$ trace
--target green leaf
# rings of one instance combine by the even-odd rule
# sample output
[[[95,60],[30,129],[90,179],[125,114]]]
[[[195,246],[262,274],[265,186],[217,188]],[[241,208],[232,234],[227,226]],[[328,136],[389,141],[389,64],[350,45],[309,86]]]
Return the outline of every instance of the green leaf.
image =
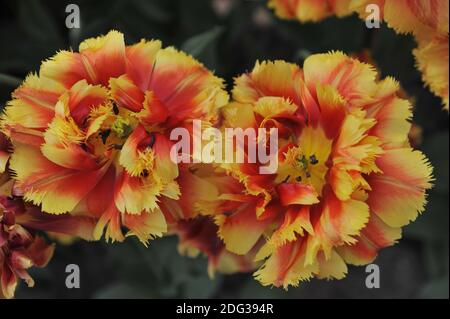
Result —
[[[15,87],[19,86],[22,81],[22,79],[12,76],[5,74],[0,73],[0,84],[2,84],[7,85],[11,87]]]
[[[184,42],[182,46],[182,50],[190,54],[194,57],[198,57],[210,46],[220,37],[224,30],[222,27],[217,26],[212,29],[200,34],[193,37]]]

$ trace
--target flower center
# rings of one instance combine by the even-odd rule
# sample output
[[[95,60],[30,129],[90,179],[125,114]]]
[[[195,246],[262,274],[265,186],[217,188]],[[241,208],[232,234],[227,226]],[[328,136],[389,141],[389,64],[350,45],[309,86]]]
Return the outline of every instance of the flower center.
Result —
[[[131,134],[133,130],[133,126],[131,125],[130,120],[119,115],[118,115],[115,121],[112,125],[111,128],[111,132],[121,139],[127,139],[130,134]]]
[[[326,175],[328,171],[327,161],[331,152],[332,141],[327,139],[321,130],[307,128],[303,130],[302,136],[298,139],[298,144],[287,149],[284,154],[284,160],[280,161],[276,183],[298,183],[307,184],[313,186],[320,195],[326,182]]]
[[[312,177],[313,166],[318,165],[319,161],[315,154],[310,155],[308,154],[304,154],[300,147],[294,147],[289,149],[285,155],[286,156],[285,163],[291,167],[290,171],[289,169],[290,174],[285,177],[285,182],[292,181],[301,182]]]

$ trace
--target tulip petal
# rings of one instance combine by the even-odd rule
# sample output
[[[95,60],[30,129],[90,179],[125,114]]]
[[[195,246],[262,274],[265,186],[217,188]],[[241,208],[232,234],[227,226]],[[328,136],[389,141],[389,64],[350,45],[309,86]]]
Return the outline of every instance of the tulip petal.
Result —
[[[112,97],[118,106],[131,110],[129,111],[138,112],[142,109],[144,100],[144,94],[132,81],[127,75],[123,75],[117,78],[113,78],[109,80],[109,85],[111,89],[111,93]]]
[[[257,220],[256,215],[255,206],[250,204],[244,206],[234,214],[231,216],[227,217],[220,215],[216,217],[216,222],[219,227],[218,236],[224,240],[227,249],[232,252],[239,255],[243,255],[247,253],[251,250],[261,237],[268,224],[270,224],[271,220],[262,220],[264,221]]]
[[[24,193],[25,199],[32,202],[37,205],[42,205],[43,211],[53,214],[60,214],[68,212],[74,209],[77,205],[95,186],[106,171],[107,166],[97,170],[89,171],[79,171],[65,168],[57,165],[45,158],[37,147],[23,144],[14,144],[15,151],[11,157],[10,166],[12,170],[16,172],[16,178],[18,182],[18,186]]]
[[[156,237],[162,237],[167,231],[167,226],[166,221],[164,216],[160,210],[157,209],[151,212],[144,212],[139,215],[135,215],[125,214],[123,218],[123,225],[131,230],[125,236],[137,236],[142,243],[146,246],[148,246],[148,241]]]
[[[158,51],[155,66],[149,88],[167,109],[169,114],[169,121],[168,125],[173,126],[188,119],[202,119],[206,121],[213,121],[217,120],[216,114],[219,108],[228,103],[228,94],[222,89],[224,85],[222,80],[214,76],[202,65],[191,57],[170,47]]]
[[[36,76],[32,74],[27,77],[24,82],[13,94],[14,100],[8,103],[2,118],[3,125],[19,125],[28,128],[46,128],[48,124],[54,116],[54,109],[60,95],[64,92],[64,88],[56,82],[50,79]]]
[[[401,227],[416,219],[417,216],[424,210],[424,206],[426,202],[426,196],[425,191],[431,188],[432,173],[432,169],[428,161],[421,152],[405,148],[399,149],[389,150],[377,160],[377,164],[384,174],[380,175],[371,175],[367,180],[373,190],[369,193],[368,203],[372,211],[376,214],[388,225],[392,227]]]
[[[297,89],[300,81],[301,71],[299,67],[294,64],[287,63],[283,61],[276,61],[274,62],[267,62],[257,63],[251,73],[243,75],[235,79],[235,86],[233,90],[233,97],[237,102],[244,103],[254,103],[264,96],[271,96],[282,97],[291,101],[297,105],[301,105]]]
[[[285,206],[297,204],[300,205],[309,205],[314,204],[319,202],[318,195],[314,188],[310,185],[297,183],[284,183],[277,186],[277,191],[282,205]]]
[[[377,75],[373,67],[369,65],[350,58],[341,52],[333,52],[325,54],[318,54],[308,57],[304,63],[304,76],[306,85],[311,93],[316,97],[316,89],[317,85],[330,85],[336,89],[340,95],[345,98],[347,102],[355,106],[366,104],[370,100],[369,98],[376,89],[375,79]]]
[[[110,31],[107,35],[95,38],[88,39],[82,42],[79,47],[82,62],[88,75],[87,79],[90,84],[100,84],[106,87],[108,84],[110,78],[115,78],[125,73],[126,69],[125,48],[124,37],[122,33],[115,31]]]
[[[154,41],[149,41],[141,40],[139,43],[126,47],[127,69],[127,73],[131,79],[141,90],[143,93],[149,89],[150,83],[152,78],[155,65],[157,52],[161,49],[161,42],[153,40]]]

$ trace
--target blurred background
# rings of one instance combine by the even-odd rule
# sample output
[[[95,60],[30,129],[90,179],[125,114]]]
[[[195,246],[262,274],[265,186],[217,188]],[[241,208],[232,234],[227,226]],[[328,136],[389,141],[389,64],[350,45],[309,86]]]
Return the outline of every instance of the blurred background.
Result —
[[[46,269],[33,269],[32,274],[36,282],[35,288],[29,289],[22,284],[17,293],[17,298],[299,298],[449,298],[449,114],[441,109],[441,102],[424,87],[419,73],[415,68],[411,50],[416,46],[412,37],[398,35],[386,27],[370,31],[358,17],[354,16],[343,19],[330,18],[318,24],[302,24],[278,20],[267,8],[265,0],[100,0],[94,1],[0,0],[0,107],[3,108],[11,93],[29,72],[37,72],[41,61],[51,56],[58,50],[72,48],[76,51],[82,39],[107,33],[112,28],[124,33],[128,45],[142,39],[162,39],[164,46],[173,45],[190,53],[221,77],[225,78],[231,89],[233,77],[252,68],[256,60],[281,59],[301,64],[309,54],[333,50],[338,50],[366,57],[365,50],[370,50],[373,61],[379,68],[382,76],[392,75],[398,80],[415,105],[413,143],[427,154],[435,168],[436,186],[430,194],[426,212],[414,223],[404,229],[404,238],[396,246],[383,250],[375,262],[381,269],[381,289],[367,289],[365,267],[350,267],[347,278],[340,281],[310,281],[288,290],[261,287],[249,274],[226,276],[218,275],[213,279],[208,278],[206,258],[200,257],[193,259],[177,255],[177,238],[166,238],[153,241],[147,249],[132,239],[122,244],[87,243],[79,241],[71,245],[58,245],[54,258]],[[81,12],[81,28],[68,30],[65,26],[65,8],[70,3],[78,4]],[[65,285],[65,269],[67,264],[78,264],[81,271],[81,288],[69,290]]]

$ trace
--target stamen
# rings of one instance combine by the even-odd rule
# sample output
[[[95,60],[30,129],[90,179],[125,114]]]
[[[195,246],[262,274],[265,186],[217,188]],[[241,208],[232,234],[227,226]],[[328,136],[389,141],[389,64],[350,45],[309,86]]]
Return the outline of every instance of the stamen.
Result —
[[[303,169],[307,169],[308,165],[308,163],[305,156],[303,154],[301,157],[297,159],[299,163]]]
[[[133,128],[128,119],[125,119],[119,116],[118,116],[116,120],[113,124],[111,128],[111,131],[115,133],[119,138],[124,139],[128,137],[132,132]]]

